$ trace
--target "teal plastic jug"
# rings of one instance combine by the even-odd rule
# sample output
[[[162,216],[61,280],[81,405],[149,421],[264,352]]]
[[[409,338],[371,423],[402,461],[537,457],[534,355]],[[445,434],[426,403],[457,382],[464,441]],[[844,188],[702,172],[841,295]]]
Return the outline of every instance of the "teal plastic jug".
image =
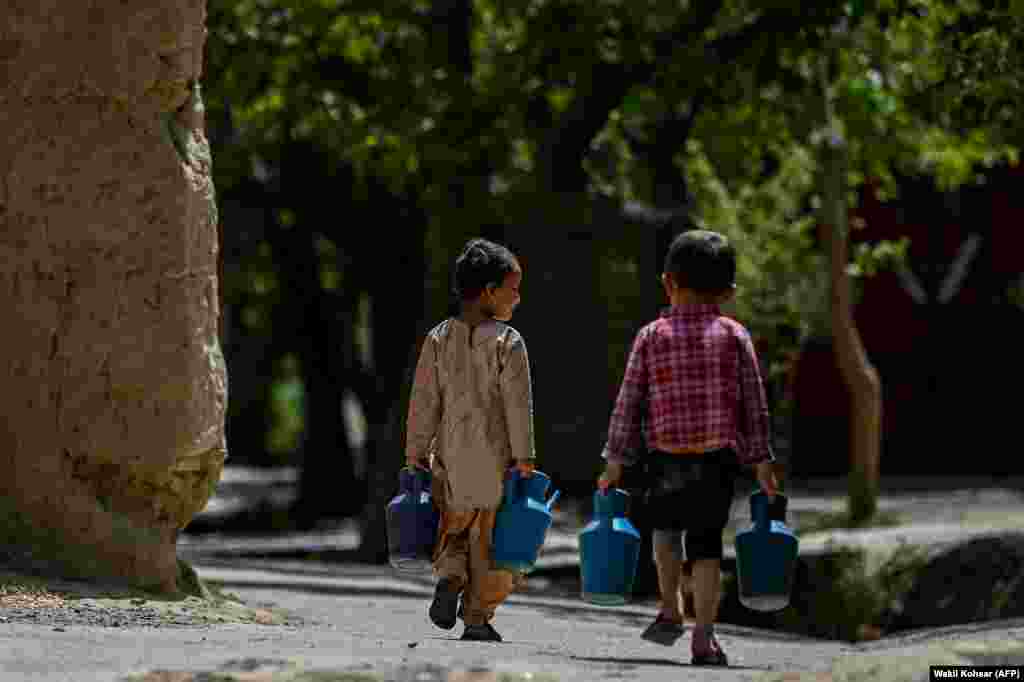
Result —
[[[759,490],[750,496],[752,524],[748,529],[737,533],[735,541],[740,602],[748,609],[763,612],[780,611],[789,605],[799,545],[798,539],[785,523],[787,498],[780,494],[775,495],[774,501],[770,501],[767,495]]]
[[[582,592],[581,596],[584,601],[597,605],[610,606],[624,604],[631,593],[637,569],[641,540],[640,534],[626,516],[629,494],[621,489],[608,489],[607,492],[596,491],[593,498],[593,519],[579,532],[579,542],[581,561]]]
[[[494,568],[523,573],[532,572],[552,519],[551,510],[559,494],[557,490],[546,503],[544,499],[551,479],[540,471],[534,471],[531,477],[524,477],[516,470],[512,470],[505,480],[502,503],[496,515],[492,548],[492,564]]]

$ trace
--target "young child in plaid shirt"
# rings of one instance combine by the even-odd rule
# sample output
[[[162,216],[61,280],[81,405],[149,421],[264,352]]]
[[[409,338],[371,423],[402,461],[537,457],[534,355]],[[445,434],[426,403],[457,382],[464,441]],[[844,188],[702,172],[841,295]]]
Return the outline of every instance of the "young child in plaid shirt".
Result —
[[[727,666],[727,657],[715,637],[714,626],[718,604],[724,529],[729,520],[735,479],[742,465],[753,467],[761,488],[772,497],[777,491],[766,398],[753,344],[745,326],[721,314],[719,307],[735,294],[735,250],[722,234],[695,229],[680,234],[670,246],[661,280],[672,306],[637,333],[611,419],[604,453],[606,468],[598,483],[602,489],[621,481],[624,465],[641,464],[646,469],[648,510],[653,521],[654,554],[662,599],[660,613],[642,635],[646,640],[670,646],[683,635],[683,611],[679,591],[685,536],[685,558],[693,563],[696,623],[691,642],[693,664]],[[630,455],[644,438],[647,451],[638,459]]]

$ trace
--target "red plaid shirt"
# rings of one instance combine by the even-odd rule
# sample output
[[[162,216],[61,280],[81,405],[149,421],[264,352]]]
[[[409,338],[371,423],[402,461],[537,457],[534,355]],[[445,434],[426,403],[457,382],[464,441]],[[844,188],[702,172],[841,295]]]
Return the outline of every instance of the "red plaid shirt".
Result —
[[[608,438],[603,456],[610,462],[631,463],[636,459],[629,453],[639,449],[641,436],[645,436],[648,448],[684,450],[699,453],[729,447],[736,451],[741,463],[748,464],[773,459],[768,408],[755,351],[748,332],[740,323],[722,315],[717,304],[672,306],[637,334],[609,425]]]

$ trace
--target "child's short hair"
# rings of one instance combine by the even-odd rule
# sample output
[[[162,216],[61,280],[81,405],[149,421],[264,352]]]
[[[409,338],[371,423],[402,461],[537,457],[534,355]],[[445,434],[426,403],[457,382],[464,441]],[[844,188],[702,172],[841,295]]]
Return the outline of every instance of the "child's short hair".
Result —
[[[453,294],[460,300],[471,300],[476,298],[488,287],[500,287],[507,275],[519,268],[516,258],[508,248],[482,238],[476,238],[469,241],[455,262]]]
[[[670,245],[664,264],[664,272],[672,275],[678,287],[690,289],[701,294],[719,294],[733,288],[735,282],[736,264],[736,255],[733,247],[724,235],[706,230],[688,230],[678,235]]]

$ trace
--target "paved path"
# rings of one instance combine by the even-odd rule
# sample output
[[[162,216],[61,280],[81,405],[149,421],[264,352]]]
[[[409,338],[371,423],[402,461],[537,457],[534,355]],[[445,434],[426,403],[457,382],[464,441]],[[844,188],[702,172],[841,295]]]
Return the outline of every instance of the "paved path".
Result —
[[[699,680],[814,680],[898,682],[927,679],[927,665],[945,662],[1024,663],[1024,620],[948,629],[859,646],[723,625],[719,635],[735,666],[727,670],[696,669],[688,665],[688,635],[671,649],[643,642],[637,635],[650,618],[650,610],[627,607],[612,609],[583,608],[578,602],[516,599],[501,608],[495,623],[506,639],[500,644],[458,642],[459,630],[440,631],[427,622],[425,594],[386,595],[359,591],[355,580],[335,579],[333,593],[323,581],[317,590],[299,589],[304,578],[284,589],[280,575],[274,578],[252,572],[199,568],[202,577],[219,580],[249,603],[273,603],[301,615],[308,622],[302,627],[239,625],[173,629],[66,628],[62,633],[40,626],[0,625],[0,679],[54,682],[112,682],[128,675],[164,670],[167,674],[147,678],[155,682],[252,682],[298,680],[325,682],[559,682]],[[184,675],[222,671],[221,677]],[[322,673],[298,678],[298,671]]]
[[[347,549],[359,542],[355,526],[343,524],[319,534],[245,539],[227,536],[184,536],[180,547],[204,579],[222,584],[250,604],[273,603],[305,618],[305,626],[232,625],[174,628],[67,627],[60,632],[49,626],[0,623],[0,680],[114,682],[129,674],[168,670],[168,675],[146,677],[147,682],[272,682],[524,682],[709,680],[905,682],[928,679],[928,666],[945,662],[1024,665],[1024,621],[1008,621],[919,632],[860,645],[808,639],[782,633],[726,625],[720,626],[721,638],[736,666],[728,670],[694,669],[688,665],[688,635],[673,649],[645,643],[637,635],[653,614],[650,603],[607,609],[586,606],[571,594],[560,598],[539,590],[513,596],[494,622],[507,640],[499,645],[458,642],[458,632],[433,629],[426,616],[430,579],[401,579],[381,567],[329,565],[293,561],[248,559],[237,555],[247,547],[268,554],[313,549]],[[1019,482],[964,482],[960,489],[941,492],[888,490],[879,505],[900,518],[899,528],[865,533],[832,533],[832,540],[874,548],[894,546],[906,539],[932,546],[1008,526],[1024,527],[1024,487]],[[826,485],[791,492],[791,517],[798,528],[802,519],[842,510],[842,491]],[[569,563],[575,556],[573,519],[561,516],[544,561]],[[804,550],[830,536],[804,537]],[[220,676],[198,675],[220,670]],[[746,509],[733,514],[741,521]]]

